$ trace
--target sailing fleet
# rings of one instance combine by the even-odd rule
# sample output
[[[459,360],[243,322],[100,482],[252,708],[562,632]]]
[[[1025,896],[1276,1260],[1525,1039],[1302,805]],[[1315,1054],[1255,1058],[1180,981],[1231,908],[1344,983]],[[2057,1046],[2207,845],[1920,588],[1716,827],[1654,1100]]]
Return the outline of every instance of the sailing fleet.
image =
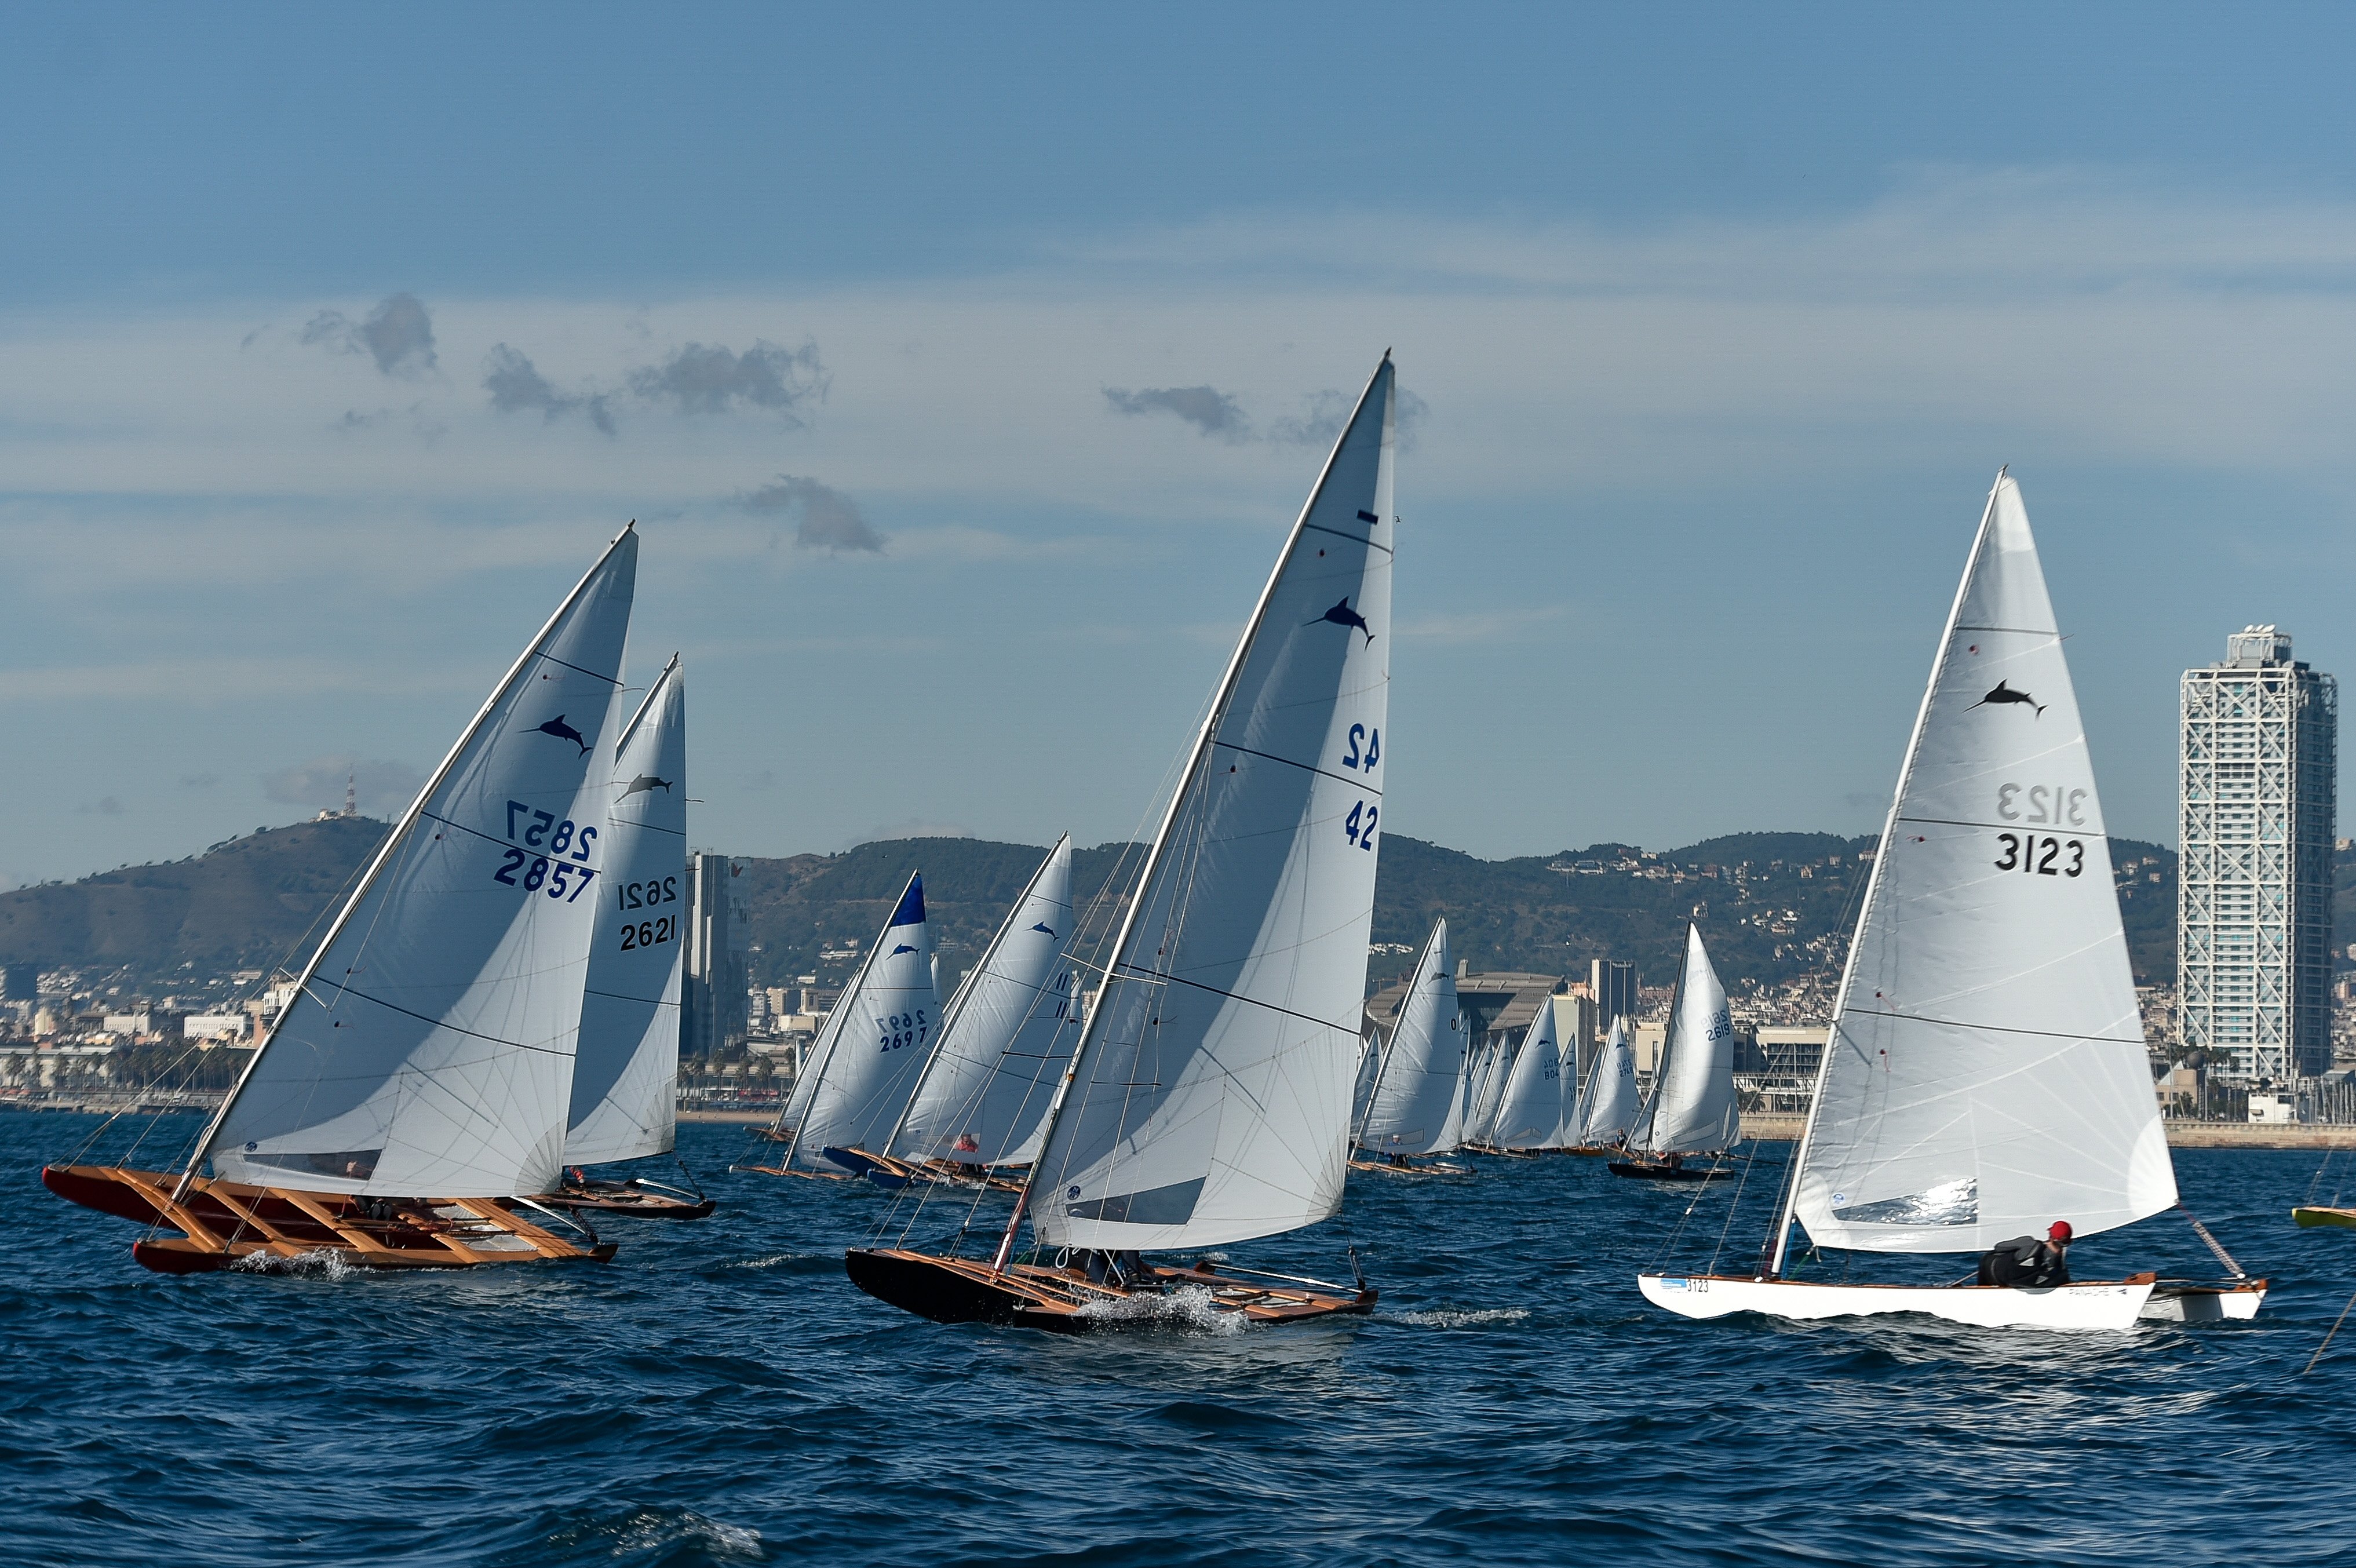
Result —
[[[1235,1265],[1224,1248],[1313,1228],[1340,1211],[1348,1181],[1462,1176],[1465,1157],[1600,1156],[1613,1177],[1679,1186],[1738,1176],[1781,1187],[1773,1224],[1746,1267],[1644,1272],[1633,1290],[1679,1318],[1924,1314],[1980,1327],[2124,1328],[2141,1316],[2251,1316],[2265,1282],[2124,1279],[2040,1287],[1851,1279],[1880,1258],[1975,1253],[2053,1219],[2094,1236],[2177,1208],[2175,1177],[2148,1076],[2093,767],[2019,487],[1998,476],[1938,645],[1854,932],[1804,1134],[1788,1164],[1744,1155],[1730,1007],[1698,925],[1689,926],[1659,1054],[1645,1082],[1621,1016],[1586,1063],[1552,1008],[1479,1039],[1457,993],[1446,920],[1433,922],[1387,1032],[1361,1033],[1387,768],[1398,392],[1387,353],[1369,379],[1285,537],[1135,871],[1082,907],[1067,834],[1051,848],[953,995],[942,997],[922,875],[910,875],[805,1058],[791,1095],[737,1169],[771,1177],[861,1184],[892,1193],[873,1240],[845,1255],[850,1283],[881,1302],[932,1320],[1094,1329],[1183,1295],[1215,1312],[1271,1323],[1371,1312],[1374,1286]],[[643,1164],[673,1152],[687,891],[686,693],[678,654],[634,688],[625,668],[639,541],[634,525],[616,537],[499,680],[338,908],[279,1017],[177,1172],[73,1165],[43,1171],[53,1192],[147,1227],[133,1255],[161,1273],[290,1266],[322,1253],[374,1269],[610,1260],[601,1218],[701,1218],[713,1202]],[[934,1237],[940,1204],[965,1206],[954,1238]]]

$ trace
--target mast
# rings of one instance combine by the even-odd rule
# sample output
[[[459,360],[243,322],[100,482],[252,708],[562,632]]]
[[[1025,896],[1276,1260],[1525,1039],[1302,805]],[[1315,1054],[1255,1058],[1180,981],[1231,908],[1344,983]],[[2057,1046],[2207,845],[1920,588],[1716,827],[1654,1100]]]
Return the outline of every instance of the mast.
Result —
[[[1981,523],[1944,627],[1937,651],[1914,724],[1863,897],[1836,998],[1835,1006],[1800,1142],[1795,1147],[1787,1178],[1785,1198],[1770,1240],[1772,1249],[1762,1279],[1780,1279],[1788,1250],[1789,1232],[1796,1212],[1801,1179],[1823,1101],[1823,1094],[1854,980],[1860,945],[1858,940],[1874,909],[1909,785],[1918,758],[1922,733],[1949,657],[1956,628],[1974,575],[1969,564],[1979,561],[1994,520],[1998,494],[2009,466],[2001,468],[1991,487]]]
[[[993,1262],[993,1271],[1004,1270],[1071,1093],[1099,1039],[1109,993],[1129,952],[1148,891],[1167,855],[1171,835],[1182,810],[1202,779],[1211,747],[1249,656],[1260,634],[1271,601],[1332,475],[1346,439],[1391,361],[1387,349],[1339,434],[1277,557],[1198,731],[1192,751],[1149,850],[1104,971],[1104,983],[1051,1103],[1040,1134],[1040,1154],[1024,1178]]]
[[[863,986],[873,965],[894,928],[888,915],[885,926],[880,929],[862,964],[843,990],[829,1017],[829,1033],[826,1050],[813,1070],[810,1091],[786,1152],[779,1161],[780,1168],[789,1170],[824,1080],[824,1076],[847,1026],[847,1010]],[[895,912],[920,875],[913,872],[894,904]]]
[[[618,547],[635,530],[634,518],[614,539],[554,611],[495,687],[397,823],[308,959],[293,991],[297,997],[306,992],[320,964],[394,855],[409,840],[423,810],[500,703]],[[208,1123],[174,1189],[173,1202],[184,1202],[201,1165],[210,1155],[221,1130],[265,1055],[294,1012],[291,1001],[246,1063],[234,1086]]]

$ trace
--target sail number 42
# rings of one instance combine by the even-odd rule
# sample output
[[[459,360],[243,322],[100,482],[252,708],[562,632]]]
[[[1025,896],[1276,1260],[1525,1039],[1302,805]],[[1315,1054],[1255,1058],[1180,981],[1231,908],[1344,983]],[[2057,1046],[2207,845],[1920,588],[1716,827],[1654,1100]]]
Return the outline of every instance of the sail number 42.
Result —
[[[2076,878],[2084,869],[2084,847],[2082,841],[2026,833],[2000,832],[1996,836],[2003,853],[1994,863],[1998,870]],[[2060,861],[2064,853],[2069,856],[2065,864]]]

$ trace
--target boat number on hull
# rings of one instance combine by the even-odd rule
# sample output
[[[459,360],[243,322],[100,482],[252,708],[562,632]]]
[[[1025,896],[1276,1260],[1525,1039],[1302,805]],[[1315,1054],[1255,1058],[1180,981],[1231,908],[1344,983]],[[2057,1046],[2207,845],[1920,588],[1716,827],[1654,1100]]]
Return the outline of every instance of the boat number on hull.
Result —
[[[631,925],[626,923],[621,928],[620,950],[632,950],[671,941],[676,934],[676,920],[674,917],[664,917],[656,920]]]
[[[2060,840],[2054,837],[2001,832],[1996,836],[2002,854],[1993,863],[1999,870],[2047,875],[2081,876],[2084,866],[2084,845],[2078,839]]]

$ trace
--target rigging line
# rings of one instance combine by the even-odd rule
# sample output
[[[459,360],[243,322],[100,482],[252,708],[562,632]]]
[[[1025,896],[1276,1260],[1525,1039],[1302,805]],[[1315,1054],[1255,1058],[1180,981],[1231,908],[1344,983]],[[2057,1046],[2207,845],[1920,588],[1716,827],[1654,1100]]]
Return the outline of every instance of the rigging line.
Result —
[[[2308,1364],[2303,1368],[2299,1376],[2303,1377],[2312,1370],[2349,1315],[2350,1308],[2356,1308],[2356,1294],[2352,1294]]]
[[[1395,551],[1391,548],[1376,543],[1368,537],[1356,535],[1327,525],[1304,521],[1301,526],[1304,532],[1318,532],[1350,541],[1395,558]]]
[[[340,995],[358,998],[448,1032],[485,1041],[493,1045],[571,1059],[575,1053],[503,1038],[460,1027],[441,1019],[411,1010],[346,985],[339,988]]]
[[[2104,1036],[2040,1030],[1934,1017],[1852,1005],[1843,1010],[1844,1015],[1881,1016],[1898,1021],[1922,1023],[1936,1026],[2053,1039],[2098,1043],[2143,1045],[2141,1038],[2129,1041]]]
[[[1124,961],[1119,967],[1127,972],[1122,976],[1183,986],[1238,1001],[1325,1028],[1344,1030],[1346,1026],[1239,993]]]
[[[2067,826],[2063,824],[2033,823],[2026,822],[1979,822],[1965,820],[1898,817],[1896,822],[1902,824],[1951,826],[2004,832],[2028,832],[2041,828],[2051,833],[2070,837],[2107,841],[2107,833],[2100,830]]]
[[[1952,629],[1958,631],[1994,632],[2050,638],[2058,641],[2062,639],[2062,634],[2056,629],[2026,628],[1997,626],[1958,623]]]
[[[1226,749],[1305,770],[1353,787],[1378,800],[1382,798],[1382,791],[1368,785],[1362,779],[1345,777],[1310,764],[1214,738],[1211,744],[1214,749]]]
[[[569,662],[543,651],[539,655],[542,660],[582,674],[587,677],[621,689],[623,684],[618,677],[605,675]]]

